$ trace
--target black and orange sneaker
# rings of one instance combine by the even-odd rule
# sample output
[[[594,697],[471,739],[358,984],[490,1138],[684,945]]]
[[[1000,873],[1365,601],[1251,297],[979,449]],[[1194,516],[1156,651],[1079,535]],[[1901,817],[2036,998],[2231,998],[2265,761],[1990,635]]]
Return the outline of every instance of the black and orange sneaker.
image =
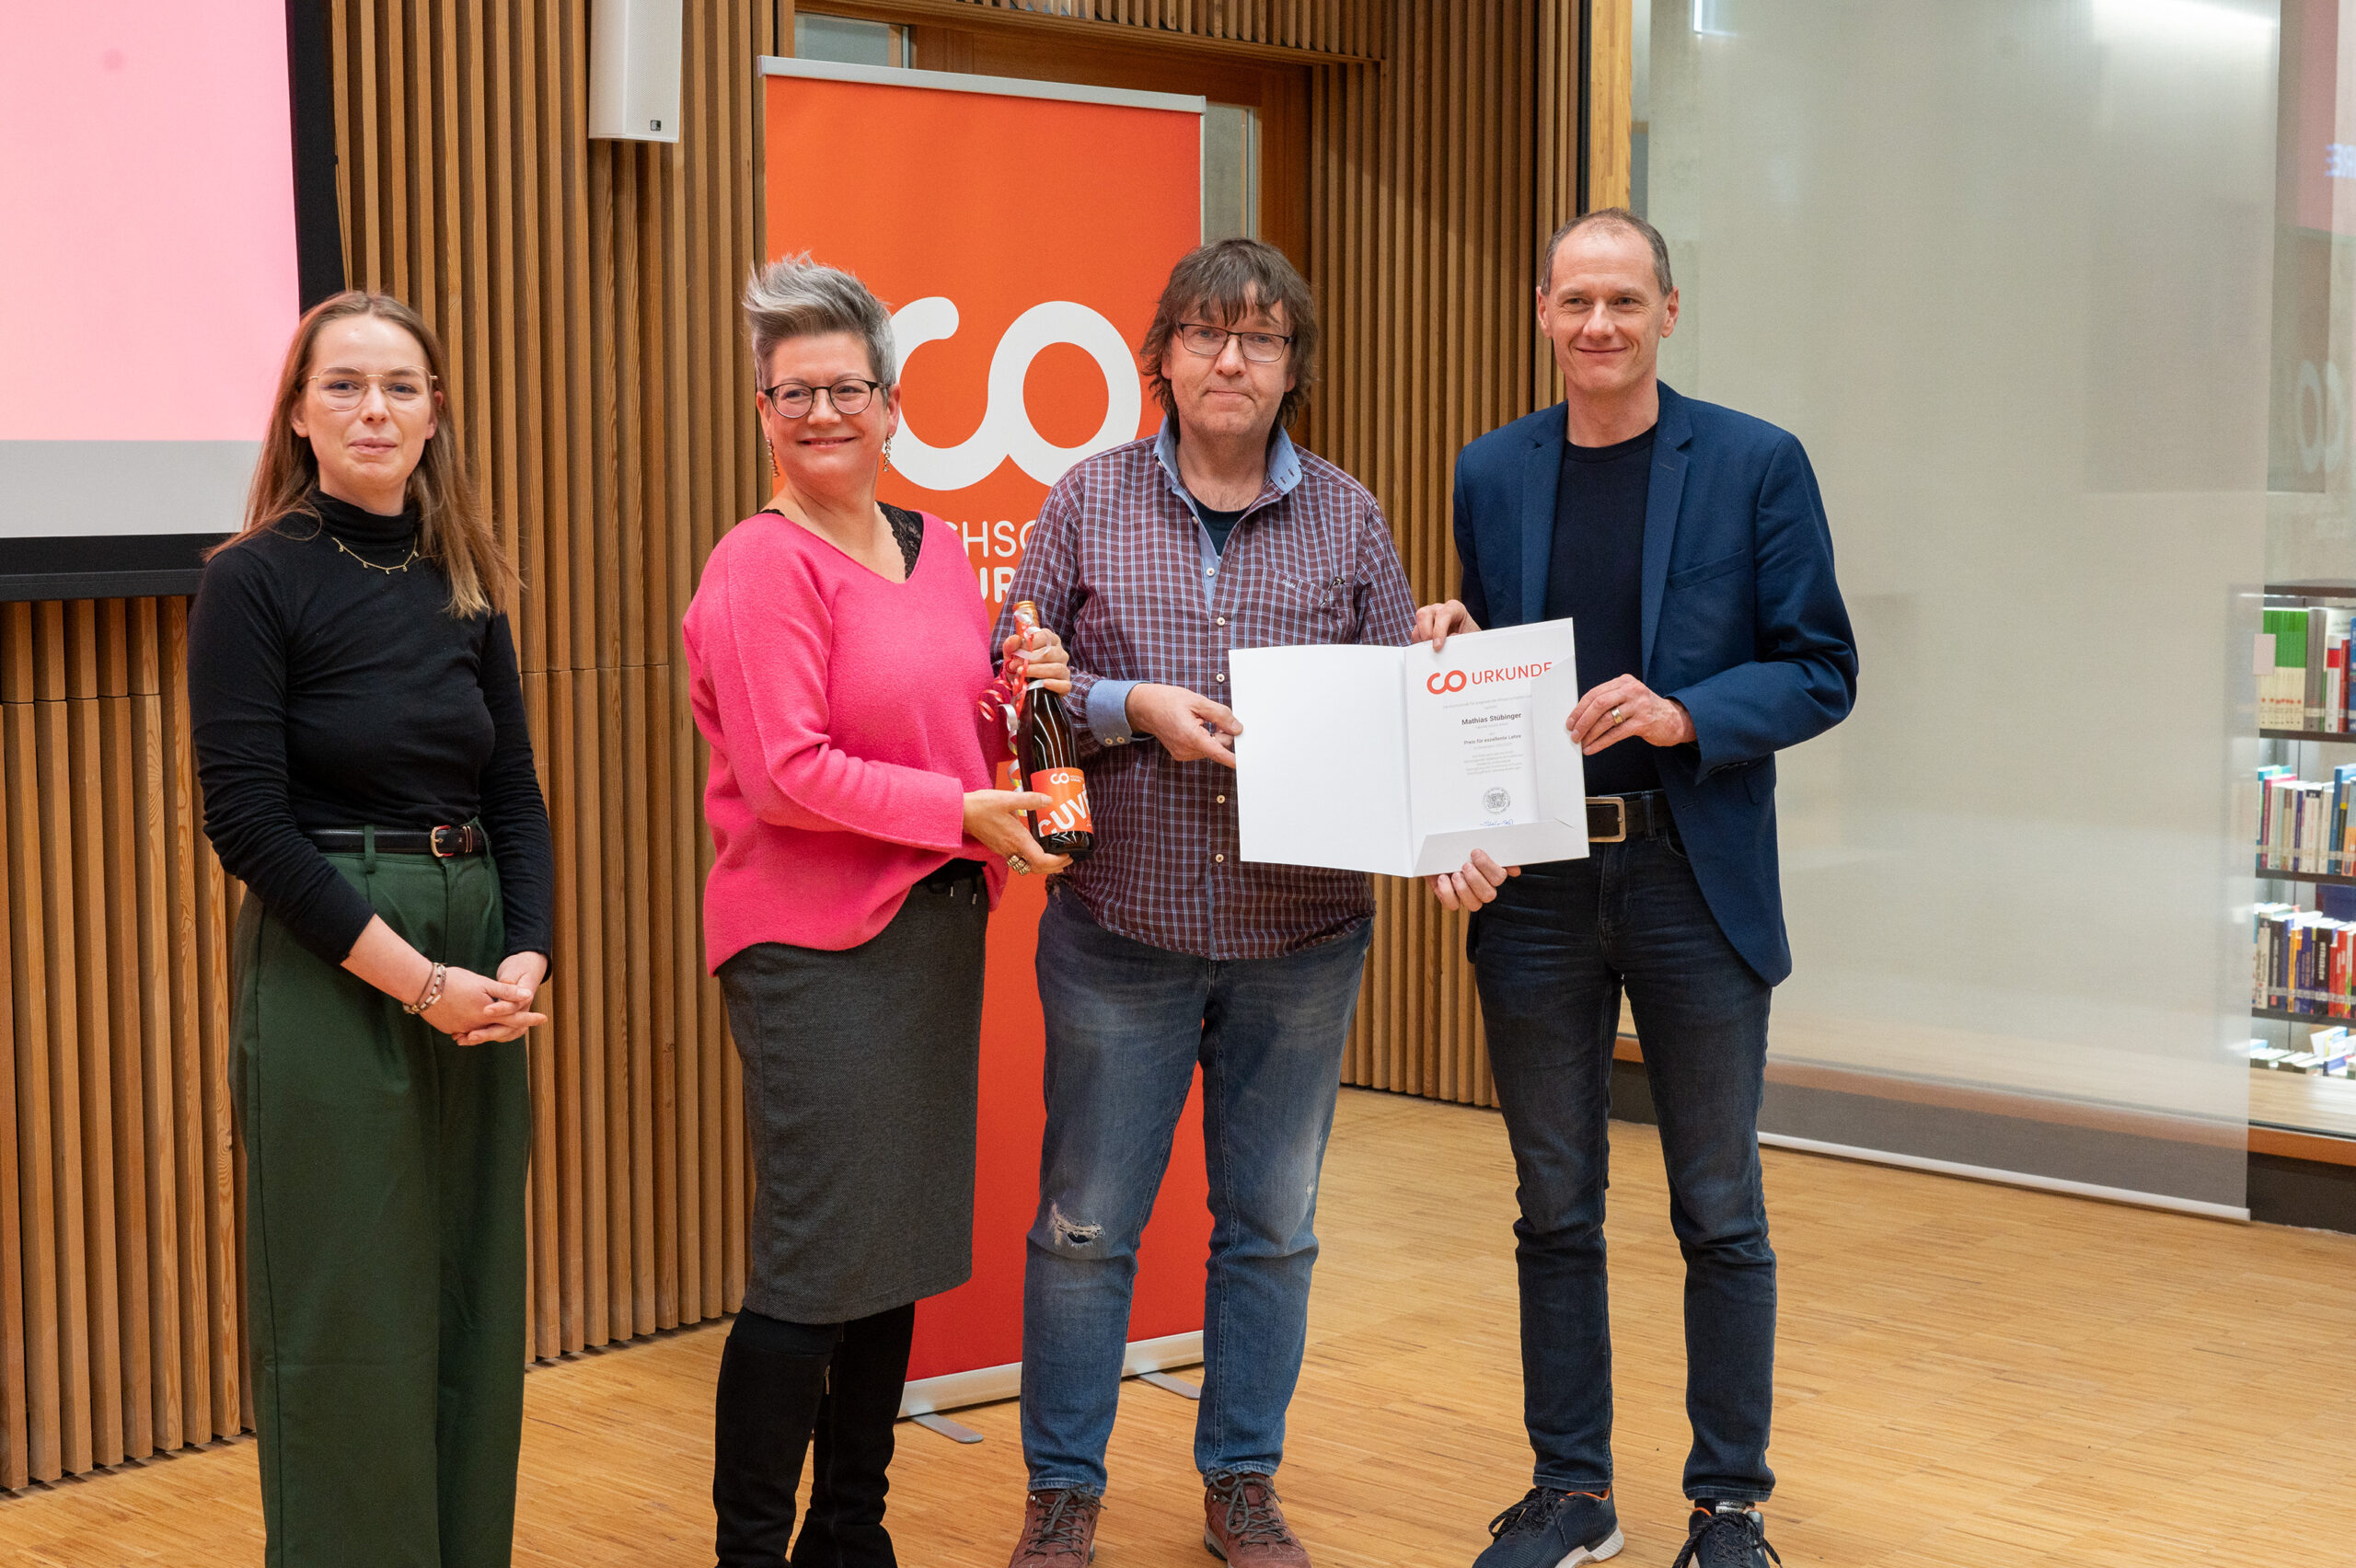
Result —
[[[1606,1561],[1620,1552],[1624,1542],[1609,1493],[1576,1493],[1538,1486],[1491,1521],[1492,1543],[1477,1558],[1473,1568],[1574,1568]]]
[[[1766,1539],[1762,1516],[1754,1505],[1723,1501],[1711,1504],[1696,1502],[1689,1520],[1689,1538],[1671,1568],[1768,1568],[1771,1561],[1780,1568],[1781,1558]]]

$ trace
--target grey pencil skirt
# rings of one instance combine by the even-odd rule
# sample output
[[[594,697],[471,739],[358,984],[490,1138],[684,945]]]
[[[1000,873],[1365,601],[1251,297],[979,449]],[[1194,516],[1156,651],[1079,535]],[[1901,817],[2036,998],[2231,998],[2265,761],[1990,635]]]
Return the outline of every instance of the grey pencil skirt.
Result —
[[[968,882],[949,893],[918,884],[884,931],[860,946],[837,951],[762,942],[733,955],[718,971],[744,1075],[756,1185],[745,1308],[767,1316],[804,1323],[845,1322],[951,1289],[970,1277],[978,1059],[987,905]]]

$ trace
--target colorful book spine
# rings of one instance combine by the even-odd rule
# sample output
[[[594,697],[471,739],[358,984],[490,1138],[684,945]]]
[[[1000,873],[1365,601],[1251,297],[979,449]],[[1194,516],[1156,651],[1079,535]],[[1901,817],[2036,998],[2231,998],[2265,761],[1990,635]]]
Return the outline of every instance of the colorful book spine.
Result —
[[[2336,767],[2333,772],[2333,804],[2330,850],[2324,870],[2343,874],[2356,872],[2356,844],[2351,844],[2351,831],[2356,825],[2356,763]]]
[[[2311,728],[2327,732],[2342,732],[2345,728],[2345,660],[2350,635],[2351,612],[2346,609],[2324,607],[2310,610],[2311,643],[2316,668],[2313,687],[2317,700]],[[2339,676],[2334,677],[2330,655],[2335,646],[2340,653]]]
[[[2344,693],[2348,635],[2343,631],[2329,636],[2327,640],[2323,701],[2317,728],[2333,732],[2340,732],[2344,726],[2345,701]]]
[[[2307,667],[2312,617],[2305,608],[2270,608],[2261,611],[2265,639],[2261,651],[2270,642],[2271,674],[2261,674],[2260,721],[2263,728],[2303,729],[2307,727]]]
[[[2254,924],[2255,945],[2253,984],[2253,999],[2259,1008],[2281,1009],[2288,1004],[2280,977],[2287,951],[2288,921],[2298,913],[2292,905],[2273,904],[2256,905]]]
[[[2327,675],[2328,613],[2321,608],[2305,611],[2306,651],[2303,672],[2301,718],[2297,727],[2319,732],[2325,728],[2326,705],[2325,698]]]
[[[2281,787],[2281,781],[2294,777],[2289,767],[2267,766],[2257,770],[2259,788],[2259,817],[2257,841],[2259,864],[2268,870],[2288,869],[2279,864],[2281,819],[2285,796]]]

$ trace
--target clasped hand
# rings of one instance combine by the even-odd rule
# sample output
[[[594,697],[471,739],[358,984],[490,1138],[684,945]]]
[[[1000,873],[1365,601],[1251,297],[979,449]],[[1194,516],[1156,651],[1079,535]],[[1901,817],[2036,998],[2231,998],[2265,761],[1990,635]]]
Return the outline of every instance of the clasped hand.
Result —
[[[456,1044],[469,1046],[516,1039],[531,1029],[548,1021],[547,1015],[531,1010],[531,1005],[547,971],[547,960],[537,951],[511,954],[499,966],[496,977],[489,977],[455,966],[446,967],[442,997],[421,1015],[432,1026],[451,1036]]]

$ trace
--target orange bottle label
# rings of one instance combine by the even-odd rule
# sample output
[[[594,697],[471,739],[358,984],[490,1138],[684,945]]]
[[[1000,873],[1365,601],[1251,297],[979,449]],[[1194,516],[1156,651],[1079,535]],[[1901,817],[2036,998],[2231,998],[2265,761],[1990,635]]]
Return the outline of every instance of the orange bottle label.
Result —
[[[1037,770],[1031,775],[1028,787],[1035,792],[1048,796],[1053,804],[1037,812],[1037,831],[1043,835],[1093,832],[1083,773],[1076,768],[1056,767]]]

